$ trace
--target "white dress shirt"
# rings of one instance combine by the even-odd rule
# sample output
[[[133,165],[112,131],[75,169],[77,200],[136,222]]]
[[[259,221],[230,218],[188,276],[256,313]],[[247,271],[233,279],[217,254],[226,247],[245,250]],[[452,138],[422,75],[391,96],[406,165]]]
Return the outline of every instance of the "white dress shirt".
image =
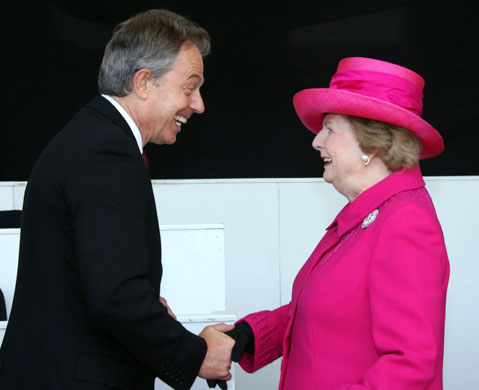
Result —
[[[142,138],[140,131],[136,124],[123,107],[114,99],[111,96],[103,94],[101,96],[103,97],[113,104],[113,105],[119,112],[126,121],[128,124],[134,136],[138,146],[141,154],[143,153],[143,149]]]

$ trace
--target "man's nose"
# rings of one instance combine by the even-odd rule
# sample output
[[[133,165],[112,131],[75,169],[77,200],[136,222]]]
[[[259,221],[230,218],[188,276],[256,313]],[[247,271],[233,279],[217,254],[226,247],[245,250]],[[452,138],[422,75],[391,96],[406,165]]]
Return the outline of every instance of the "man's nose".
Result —
[[[190,106],[194,111],[196,113],[202,114],[205,110],[205,106],[200,92],[198,91],[196,91],[191,103]]]

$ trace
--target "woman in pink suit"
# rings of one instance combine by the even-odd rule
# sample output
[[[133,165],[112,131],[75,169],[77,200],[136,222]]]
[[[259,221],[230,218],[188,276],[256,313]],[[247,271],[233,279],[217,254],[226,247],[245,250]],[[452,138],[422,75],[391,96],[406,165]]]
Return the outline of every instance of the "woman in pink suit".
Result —
[[[253,372],[282,356],[280,390],[442,390],[442,373],[446,293],[449,274],[449,264],[442,231],[433,204],[425,186],[418,163],[419,159],[436,156],[444,150],[443,139],[436,130],[421,118],[424,80],[412,70],[383,61],[357,57],[342,59],[328,89],[307,89],[296,94],[293,101],[297,114],[307,128],[317,134],[313,141],[313,148],[319,151],[324,161],[324,180],[332,185],[349,200],[328,228],[326,233],[296,277],[290,303],[275,310],[253,313],[240,320],[231,334],[236,340],[234,359],[240,359],[240,365],[248,372]]]

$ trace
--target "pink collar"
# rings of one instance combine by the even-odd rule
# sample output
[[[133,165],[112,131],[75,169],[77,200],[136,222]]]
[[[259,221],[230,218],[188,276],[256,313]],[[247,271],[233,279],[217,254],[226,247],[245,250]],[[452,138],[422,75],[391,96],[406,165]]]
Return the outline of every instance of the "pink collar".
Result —
[[[419,166],[411,169],[409,168],[401,169],[392,173],[387,177],[372,187],[360,194],[352,203],[348,203],[339,213],[331,224],[327,229],[328,230],[336,225],[338,226],[337,233],[340,236],[359,224],[374,210],[380,206],[388,199],[400,192],[420,188],[425,186]]]

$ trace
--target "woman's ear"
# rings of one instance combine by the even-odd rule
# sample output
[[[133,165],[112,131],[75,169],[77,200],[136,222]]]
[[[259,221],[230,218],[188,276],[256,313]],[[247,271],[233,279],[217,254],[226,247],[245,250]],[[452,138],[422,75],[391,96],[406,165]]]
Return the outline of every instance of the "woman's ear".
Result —
[[[362,153],[368,155],[372,160],[375,156],[376,158],[379,154],[379,152],[377,148],[363,148],[360,144],[360,149]]]
[[[368,154],[372,157],[370,158],[378,157],[379,153],[377,149],[374,149]]]

